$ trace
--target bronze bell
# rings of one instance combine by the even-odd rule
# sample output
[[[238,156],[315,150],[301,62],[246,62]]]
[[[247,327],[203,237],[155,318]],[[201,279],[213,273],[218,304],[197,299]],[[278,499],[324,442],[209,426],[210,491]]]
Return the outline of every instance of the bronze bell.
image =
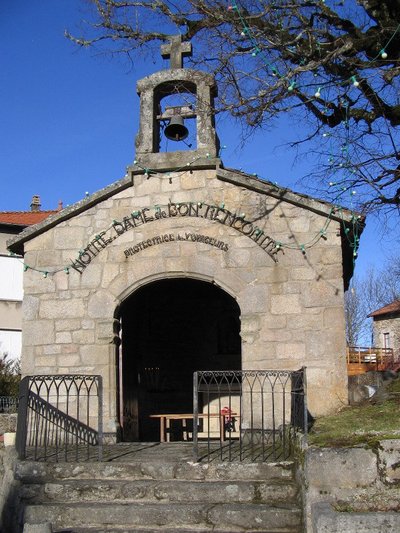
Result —
[[[167,138],[174,141],[181,141],[187,138],[189,132],[184,124],[184,120],[182,116],[178,115],[174,115],[171,119],[167,127],[165,128],[164,133]]]

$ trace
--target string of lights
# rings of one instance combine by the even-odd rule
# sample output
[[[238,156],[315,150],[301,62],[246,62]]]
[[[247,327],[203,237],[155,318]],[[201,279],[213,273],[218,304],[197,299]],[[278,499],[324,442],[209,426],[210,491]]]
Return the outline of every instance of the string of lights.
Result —
[[[333,204],[326,218],[323,227],[319,230],[308,240],[299,244],[288,241],[273,240],[274,244],[276,250],[284,249],[299,250],[304,256],[308,249],[314,246],[322,237],[325,241],[328,228],[332,220],[334,214],[337,219],[339,215],[343,225],[345,235],[353,251],[354,261],[357,256],[357,252],[359,244],[360,223],[361,217],[355,213],[351,213],[351,229],[348,224],[348,219],[342,207]],[[134,161],[134,165],[142,170],[146,179],[156,175],[165,176],[169,179],[176,178],[188,172],[188,168],[201,158],[197,157],[190,162],[183,166],[167,171],[145,167],[137,160]],[[59,268],[53,269],[45,269],[32,266],[28,264],[16,254],[11,252],[10,255],[17,258],[22,263],[25,272],[29,270],[36,272],[47,278],[61,272],[67,275],[70,274],[71,265],[65,265]],[[188,203],[192,205],[204,206],[213,209],[225,210],[225,204],[216,202],[212,203],[201,201]],[[281,190],[286,190],[278,186],[277,183],[261,178],[256,174],[252,175],[269,184],[276,189]],[[113,229],[118,222],[114,219],[110,225],[101,232],[102,236]],[[246,213],[241,212],[237,215],[249,224],[256,222],[246,217]],[[157,204],[153,206],[155,210],[161,210],[169,205]],[[86,250],[79,250],[79,256],[84,254]],[[175,204],[178,208],[182,203],[176,202]],[[88,200],[91,196],[86,193],[86,197]],[[139,213],[134,211],[132,214],[136,215]],[[95,237],[99,238],[99,234]]]
[[[239,24],[240,39],[249,41],[249,46],[242,49],[249,50],[253,58],[259,58],[267,69],[267,74],[280,79],[286,83],[286,90],[294,96],[299,96],[304,105],[311,103],[321,110],[321,115],[329,116],[330,110],[338,108],[344,109],[345,118],[343,120],[345,141],[342,142],[340,127],[336,126],[334,134],[326,132],[322,120],[319,128],[324,138],[330,137],[329,145],[331,153],[329,157],[329,164],[326,170],[326,176],[329,181],[329,186],[336,197],[334,202],[349,192],[350,198],[349,203],[352,209],[356,193],[355,186],[363,182],[363,176],[358,176],[362,181],[356,179],[357,165],[352,161],[355,151],[351,149],[352,145],[356,146],[358,122],[351,120],[350,108],[354,101],[359,101],[359,97],[349,98],[349,91],[352,87],[359,89],[361,96],[364,90],[362,85],[364,81],[371,83],[368,77],[372,75],[369,68],[378,61],[383,65],[388,58],[388,50],[391,43],[400,30],[400,25],[396,21],[397,26],[376,55],[370,59],[364,58],[362,67],[364,72],[363,76],[358,72],[354,72],[346,79],[334,80],[332,76],[327,80],[322,77],[317,65],[310,64],[309,69],[304,58],[300,63],[300,67],[288,68],[286,64],[278,66],[278,58],[274,59],[267,43],[261,43],[260,36],[262,32],[258,23],[252,28],[252,14],[241,7],[241,2],[234,0],[229,0],[227,10]],[[270,2],[271,9],[275,8],[282,18],[285,8],[292,9],[291,3],[277,2]],[[330,9],[324,0],[314,2],[317,10],[319,4],[322,11]],[[287,44],[289,54],[297,52],[296,47]],[[339,153],[335,155],[332,149],[334,142]],[[293,108],[288,106],[281,111],[288,111]],[[321,49],[323,43],[317,42],[317,46]],[[306,8],[311,6],[307,3]]]
[[[344,234],[353,252],[353,261],[357,256],[359,244],[360,224],[361,217],[352,211],[352,199],[356,193],[347,180],[337,179],[328,183],[335,195],[332,203],[332,207],[321,229],[307,241],[299,244],[292,242],[274,241],[277,250],[282,248],[299,250],[304,254],[322,238],[326,239],[327,230],[332,220],[333,215],[341,218]],[[287,91],[295,95],[304,89],[293,71],[282,72],[275,63],[271,62],[263,46],[259,41],[256,34],[248,22],[244,11],[237,0],[231,0],[226,8],[238,17],[241,27],[240,35],[242,39],[247,39],[250,44],[249,48],[252,57],[261,59],[271,76],[287,80]],[[345,139],[341,147],[341,154],[335,155],[332,150],[328,160],[333,173],[345,171],[350,173],[354,171],[350,153],[350,148],[352,140],[350,131],[349,102],[347,98],[339,97],[345,109],[345,118],[343,122]],[[313,93],[307,102],[314,101],[323,106],[322,114],[328,113],[328,104],[329,90],[335,88],[340,91],[341,87],[351,85],[358,89],[363,80],[355,72],[346,80],[340,84],[317,79],[307,86]],[[200,156],[182,166],[166,171],[162,171],[144,166],[138,160],[134,160],[134,165],[143,172],[146,179],[156,175],[166,177],[171,184],[174,178],[178,178],[187,172],[202,157]],[[52,270],[45,270],[30,266],[22,260],[25,271],[30,270],[41,273],[45,278],[59,272],[70,273],[70,266],[65,266]],[[386,50],[400,29],[400,23],[392,35],[375,57],[370,60],[368,64],[388,59],[388,54]],[[351,214],[350,222],[342,207],[335,204],[346,194],[350,194]],[[103,235],[114,227],[115,220],[103,231]],[[277,188],[281,189],[277,184],[265,179],[259,178]],[[215,208],[221,206],[200,202],[196,203]],[[323,137],[333,137],[332,135],[324,132]],[[156,205],[155,209],[166,208],[162,205]],[[227,147],[222,146],[221,150]],[[80,253],[85,253],[81,249]],[[318,78],[317,74],[313,75]],[[211,157],[207,154],[207,158]]]
[[[242,38],[248,38],[251,44],[251,56],[261,58],[273,77],[285,78],[290,79],[291,77],[291,73],[281,74],[275,64],[270,62],[269,58],[265,53],[263,47],[259,42],[252,29],[243,15],[238,2],[236,0],[232,0],[227,7],[228,12],[235,12],[239,19],[241,26],[241,30],[240,34]],[[389,57],[386,51],[392,41],[400,29],[400,23],[391,36],[376,56],[367,62],[367,64],[371,64],[379,60],[385,60]],[[321,98],[321,92],[323,88],[326,89],[332,86],[338,87],[338,84],[331,82],[324,82],[320,84],[316,83],[314,85],[316,89],[314,95],[317,99]],[[347,82],[355,87],[360,87],[360,81],[355,74],[349,77]],[[297,82],[294,80],[288,85],[287,90],[291,92],[299,88]],[[325,3],[323,0],[321,3]]]

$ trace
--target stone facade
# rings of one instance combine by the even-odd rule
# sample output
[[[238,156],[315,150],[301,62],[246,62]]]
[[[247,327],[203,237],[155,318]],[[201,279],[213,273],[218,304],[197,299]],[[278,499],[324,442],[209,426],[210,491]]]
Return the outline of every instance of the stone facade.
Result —
[[[116,370],[118,347],[118,309],[122,302],[141,286],[165,278],[192,278],[215,284],[236,299],[241,312],[242,369],[297,369],[304,365],[307,369],[309,411],[314,415],[322,415],[347,402],[343,300],[343,272],[340,222],[332,217],[327,225],[326,205],[284,192],[288,199],[278,198],[272,187],[255,178],[217,168],[167,174],[160,172],[149,178],[142,173],[127,177],[116,185],[114,191],[106,190],[68,210],[30,234],[23,234],[26,264],[55,274],[44,277],[31,269],[25,271],[22,374],[49,374],[78,373],[101,374],[104,378],[106,431],[115,432],[117,391]],[[233,213],[245,215],[231,226]],[[314,243],[302,252],[298,245],[310,242]],[[293,249],[275,243],[293,243]],[[267,234],[274,244],[262,240]],[[67,264],[69,274],[62,268]]]
[[[190,50],[179,38],[172,38],[172,67],[138,81],[141,111],[139,131],[136,140],[137,158],[123,179],[20,235],[11,245],[12,250],[25,254],[25,264],[31,266],[24,275],[22,374],[100,374],[104,381],[105,432],[116,433],[124,407],[139,401],[137,397],[121,404],[121,389],[138,388],[144,373],[154,381],[148,386],[162,388],[158,379],[158,359],[151,359],[151,350],[160,353],[164,347],[151,342],[158,331],[141,339],[142,369],[133,362],[138,349],[134,339],[140,334],[141,307],[147,309],[143,329],[150,330],[157,321],[165,331],[164,315],[172,325],[175,344],[167,353],[170,361],[179,349],[181,360],[174,359],[178,374],[183,366],[189,385],[185,401],[191,401],[191,370],[220,370],[232,360],[232,369],[275,369],[294,370],[307,366],[308,409],[316,417],[347,403],[343,293],[352,271],[353,250],[348,243],[354,220],[346,210],[337,211],[330,205],[292,192],[238,171],[224,169],[218,157],[218,144],[212,110],[216,90],[215,81],[206,73],[182,68],[182,56]],[[202,309],[195,314],[196,304],[186,297],[187,315],[192,316],[189,330],[179,331],[179,320],[185,313],[175,307],[176,319],[171,318],[168,307],[153,320],[158,301],[135,300],[135,294],[143,294],[143,289],[162,280],[197,280],[196,299]],[[196,146],[191,150],[160,151],[161,123],[169,113],[196,118]],[[168,92],[196,95],[197,102],[193,109],[184,106],[160,109],[162,100]],[[199,281],[219,288],[207,314],[208,302],[198,289]],[[215,336],[206,359],[199,347],[204,338]],[[136,375],[126,385],[123,367]],[[175,299],[175,293],[164,294],[164,301]],[[190,342],[190,332],[196,333],[198,340]],[[191,291],[181,285],[180,296]],[[220,358],[213,368],[203,367]]]

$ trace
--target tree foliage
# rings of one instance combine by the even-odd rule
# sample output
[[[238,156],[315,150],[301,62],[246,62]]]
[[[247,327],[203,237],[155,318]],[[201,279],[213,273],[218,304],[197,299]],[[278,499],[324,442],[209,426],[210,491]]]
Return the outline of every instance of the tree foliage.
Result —
[[[124,53],[133,60],[138,52],[167,41],[170,34],[182,33],[185,39],[193,40],[195,52],[190,65],[211,71],[216,77],[219,85],[219,100],[215,112],[227,112],[241,120],[251,129],[269,126],[274,118],[289,113],[304,125],[304,133],[292,145],[302,144],[309,154],[315,152],[317,165],[310,175],[316,189],[323,189],[331,201],[345,203],[351,197],[364,210],[379,209],[383,212],[398,212],[400,203],[400,86],[400,0],[181,0],[177,1],[85,0],[91,11],[83,36],[66,35],[80,46],[92,46],[115,53]]]
[[[370,344],[372,337],[372,320],[367,318],[370,313],[400,298],[400,256],[389,261],[379,270],[372,268],[369,269],[362,278],[353,277],[349,289],[345,294],[346,339],[349,346],[366,345]]]
[[[20,378],[21,380],[19,363],[9,359],[7,353],[3,353],[0,357],[0,396],[7,396],[18,397]]]

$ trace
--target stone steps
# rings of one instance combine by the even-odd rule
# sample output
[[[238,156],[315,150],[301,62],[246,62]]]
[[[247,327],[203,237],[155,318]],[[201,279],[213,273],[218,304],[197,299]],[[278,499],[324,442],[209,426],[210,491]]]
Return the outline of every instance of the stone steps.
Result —
[[[93,528],[75,528],[72,530],[59,530],[53,533],[160,533],[160,529],[148,528],[143,527],[131,529],[132,528],[119,527],[121,528],[114,527],[105,529],[104,527],[97,527]],[[186,528],[176,528],[162,527],[162,533],[200,533],[205,531],[203,527],[197,528],[193,525],[190,529]],[[246,533],[262,533],[264,532],[260,530],[246,528]],[[227,533],[225,530],[213,528],[211,533]],[[276,530],[272,532],[270,531],[263,533],[284,533],[282,531]],[[288,529],[288,533],[292,533],[293,531],[297,533],[298,529],[292,530]]]
[[[114,529],[116,524],[121,528],[143,527],[144,523],[149,528],[163,531],[165,527],[177,530],[184,528],[190,531],[211,531],[215,529],[228,532],[234,532],[245,531],[250,529],[261,532],[283,532],[298,533],[301,518],[299,509],[292,507],[273,507],[257,504],[231,504],[177,503],[170,504],[160,503],[125,503],[103,503],[67,503],[28,505],[25,511],[25,522],[31,523],[46,522],[51,522],[54,530],[67,528],[73,530],[87,526],[92,528]]]
[[[272,505],[284,501],[296,504],[297,488],[294,483],[278,481],[263,482],[259,481],[206,481],[166,480],[162,481],[148,480],[117,480],[84,480],[78,479],[59,482],[49,482],[42,484],[31,484],[21,486],[20,496],[31,503],[47,503],[67,501],[72,503],[81,502],[111,501],[116,502],[158,502],[180,502],[183,494],[186,502],[217,503],[262,503]]]
[[[212,531],[216,533],[256,532],[261,533],[300,533],[302,518],[298,498],[298,490],[294,480],[294,466],[292,462],[272,463],[194,463],[182,458],[163,457],[159,455],[135,460],[122,458],[118,462],[64,463],[17,462],[14,477],[20,482],[19,497],[24,513],[24,523],[30,524],[51,522],[54,531],[67,531],[75,533],[121,533],[182,532],[194,533]]]
[[[188,528],[174,527],[175,528],[164,527],[155,529],[150,527],[146,528],[141,527],[139,528],[135,527],[134,529],[123,527],[117,528],[115,527],[111,528],[98,527],[91,528],[78,528],[53,531],[53,533],[160,533],[161,530],[164,533],[204,533],[209,531],[213,533],[227,533],[233,529],[226,530],[214,528],[206,531],[203,527],[198,528],[193,525],[189,530]],[[241,530],[241,532],[245,531],[247,533],[297,533],[304,530],[292,529],[259,530],[246,528],[245,530]]]
[[[63,463],[50,463],[27,461],[16,463],[15,478],[25,483],[43,483],[47,481],[77,479],[105,480],[122,479],[127,480],[146,479],[167,480],[171,479],[192,480],[258,480],[262,481],[285,480],[293,480],[294,462],[288,461],[277,463],[192,463],[184,461],[153,461],[111,462]]]

